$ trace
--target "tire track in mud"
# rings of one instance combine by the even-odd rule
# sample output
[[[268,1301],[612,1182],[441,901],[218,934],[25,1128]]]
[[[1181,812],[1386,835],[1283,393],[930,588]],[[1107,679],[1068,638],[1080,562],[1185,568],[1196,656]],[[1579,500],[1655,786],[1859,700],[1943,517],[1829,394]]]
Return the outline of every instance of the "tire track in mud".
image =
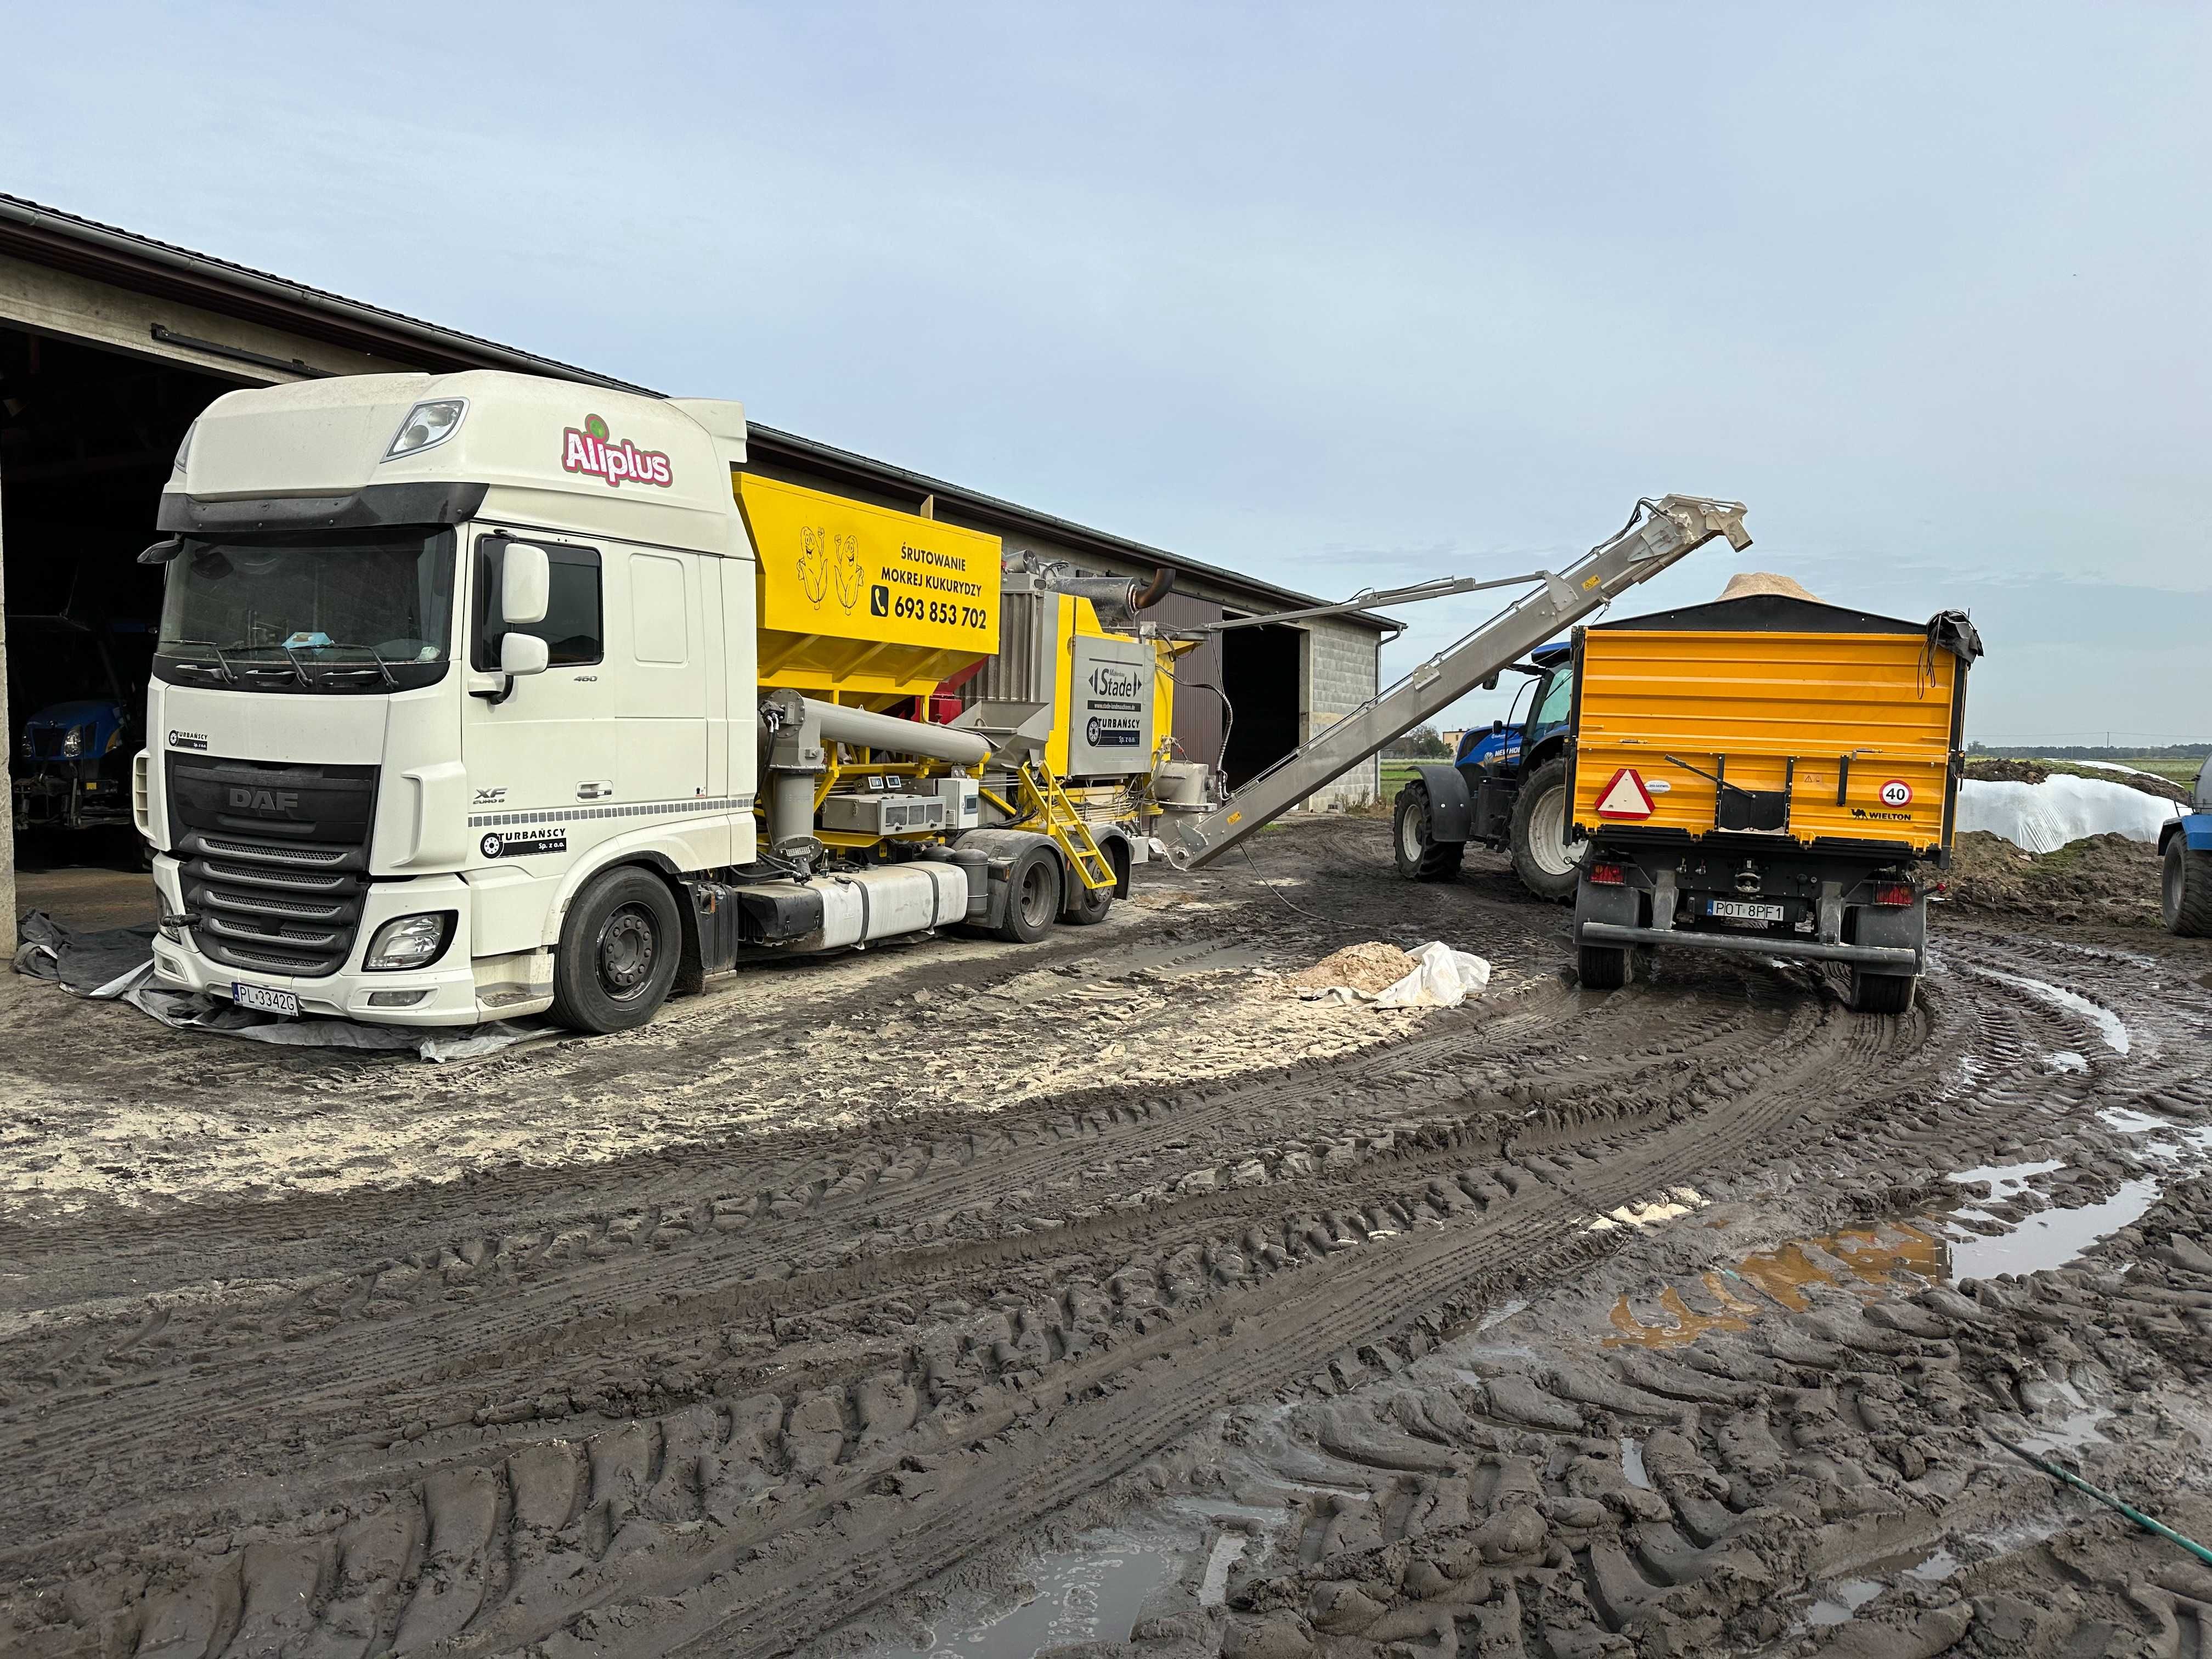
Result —
[[[377,1273],[347,1268],[289,1289],[246,1331],[214,1341],[224,1310],[131,1305],[53,1332],[80,1367],[112,1365],[198,1326],[210,1342],[176,1364],[37,1401],[38,1446],[15,1446],[27,1399],[0,1413],[0,1437],[25,1475],[0,1502],[0,1528],[35,1541],[0,1558],[26,1577],[55,1553],[186,1534],[216,1504],[240,1517],[253,1550],[209,1635],[211,1650],[247,1651],[276,1561],[301,1564],[316,1618],[385,1585],[381,1629],[493,1652],[544,1636],[559,1652],[605,1608],[629,1650],[773,1651],[921,1581],[1145,1462],[1234,1401],[1263,1398],[1335,1366],[1356,1376],[1393,1340],[1413,1347],[1518,1277],[1540,1283],[1616,1246],[1584,1226],[1592,1214],[1702,1177],[1842,1158],[1856,1167],[1996,1142],[2021,1109],[2142,1097],[2200,1111],[2182,1039],[2212,997],[2154,1016],[2113,963],[2054,963],[2030,941],[1946,929],[1940,942],[2009,972],[2091,988],[2146,1039],[2051,1088],[2042,1054],[2095,1037],[2095,1020],[1975,974],[1932,979],[1922,1012],[1899,1020],[1850,1017],[1820,975],[1747,961],[1662,967],[1658,983],[1601,996],[1537,977],[1465,1020],[1431,1017],[1410,1040],[1313,1065],[1132,1100],[1109,1089],[1035,1100],[957,1133],[918,1122],[757,1149],[687,1147],[613,1174],[632,1216],[600,1216],[580,1244],[605,1244],[625,1218],[630,1242],[563,1263],[507,1249],[514,1236],[459,1229],[507,1184],[280,1206],[260,1233],[345,1225],[371,1254],[391,1249],[392,1231],[438,1240],[410,1300],[372,1317]],[[576,1449],[556,1419],[502,1416],[530,1383],[558,1389],[607,1366],[653,1369],[690,1374],[636,1445],[615,1425]],[[246,1431],[281,1437],[225,1488],[178,1491],[202,1470],[141,1471],[82,1509],[61,1488],[149,1443]],[[1152,1158],[1159,1191],[1132,1208],[1082,1216],[1115,1158]],[[998,1335],[940,1337],[969,1316],[882,1305],[999,1285]],[[713,1352],[721,1331],[767,1318],[826,1333],[735,1358]],[[529,1173],[556,1216],[592,1215],[574,1171]],[[754,1176],[783,1188],[720,1229],[713,1201]],[[553,1604],[531,1587],[550,1553],[589,1567]],[[975,1210],[963,1231],[924,1237],[897,1227],[921,1210]],[[271,1344],[267,1328],[311,1307],[334,1322]],[[915,1167],[909,1153],[957,1139],[966,1160]],[[565,1457],[569,1498],[546,1508],[541,1475]],[[364,1532],[387,1513],[410,1541],[387,1548]],[[354,1517],[333,1533],[305,1518],[340,1500]],[[290,1480],[280,1500],[250,1494],[258,1471]],[[1257,1145],[1265,1182],[1226,1180]],[[1300,1170],[1286,1160],[1334,1144],[1349,1150]],[[711,1495],[744,1489],[742,1504],[717,1512]],[[787,1583],[794,1550],[814,1577]]]
[[[1594,1169],[1575,1168],[1572,1197],[1545,1195],[1538,1206],[1510,1204],[1498,1221],[1437,1247],[1418,1235],[1415,1257],[1397,1248],[1363,1276],[1355,1264],[1348,1287],[1335,1285],[1336,1273],[1290,1274],[1278,1340],[1310,1352],[1316,1339],[1352,1340],[1372,1335],[1381,1306],[1402,1319],[1410,1297],[1432,1298],[1449,1285],[1480,1285],[1499,1264],[1525,1254],[1530,1230],[1557,1234],[1592,1203],[1626,1201],[1669,1174],[1699,1169],[1717,1156],[1759,1137],[1796,1107],[1804,1091],[1798,1080],[1821,1069],[1821,1046],[1794,1042],[1784,1046],[1795,1062],[1784,1075],[1732,1113],[1707,1113],[1705,1133],[1668,1137],[1669,1146],[1632,1152]],[[1286,1355],[1264,1344],[1225,1371],[1218,1383],[1201,1381],[1196,1391],[1163,1395],[1133,1425],[1121,1425],[1109,1401],[1095,1432],[1141,1450],[1164,1434],[1180,1433],[1225,1396],[1245,1391],[1263,1374],[1280,1381]],[[991,1490],[972,1524],[998,1526],[1010,1519],[999,1493]],[[1835,1011],[1800,1007],[1786,1023],[1792,1026],[1835,1026]],[[1048,1508],[1066,1496],[1060,1485],[1037,1486],[1026,1476],[1012,1477]],[[933,1526],[933,1548],[966,1548],[967,1531]],[[1095,1458],[1065,1476],[1076,1487],[1096,1480],[1103,1474]],[[936,1570],[934,1556],[915,1566],[921,1575]],[[765,1628],[803,1629],[778,1617]],[[1755,1062],[1771,1077],[1777,1068]],[[1128,1360],[1149,1357],[1133,1350]]]

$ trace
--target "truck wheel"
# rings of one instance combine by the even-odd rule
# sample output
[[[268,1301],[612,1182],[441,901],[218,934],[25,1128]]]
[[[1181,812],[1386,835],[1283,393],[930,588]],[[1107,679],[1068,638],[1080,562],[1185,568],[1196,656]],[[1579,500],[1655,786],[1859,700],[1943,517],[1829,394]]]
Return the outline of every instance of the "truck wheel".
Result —
[[[1111,884],[1097,890],[1089,889],[1071,872],[1062,872],[1067,896],[1059,920],[1073,927],[1095,925],[1105,918],[1114,900],[1115,890]]]
[[[1055,847],[1044,845],[1030,847],[1018,856],[1009,872],[1006,914],[996,927],[997,937],[1010,942],[1030,943],[1043,938],[1062,908],[1060,855]]]
[[[2212,854],[2189,849],[2183,834],[2176,833],[2169,839],[2162,860],[2161,908],[2163,923],[2169,932],[2181,937],[2212,937]]]
[[[1579,981],[1583,988],[1595,990],[1611,990],[1621,988],[1627,983],[1630,952],[1626,948],[1584,945],[1577,946],[1577,967]]]
[[[1460,870],[1464,849],[1463,842],[1437,842],[1430,836],[1430,801],[1425,786],[1415,781],[1404,786],[1397,797],[1394,823],[1394,855],[1398,872],[1406,878],[1432,881],[1449,880]]]
[[[1510,854],[1514,872],[1527,889],[1539,896],[1560,902],[1573,897],[1587,842],[1569,843],[1565,837],[1570,821],[1567,759],[1561,756],[1545,763],[1521,782],[1516,794],[1510,825]]]
[[[1911,1010],[1918,978],[1916,975],[1882,973],[1854,966],[1850,970],[1849,1002],[1853,1010],[1867,1013],[1902,1014]]]
[[[673,896],[659,877],[631,866],[607,872],[590,883],[571,908],[562,927],[554,970],[553,1018],[575,1030],[598,1034],[632,1029],[646,1023],[666,998],[678,967],[681,948],[681,922]]]

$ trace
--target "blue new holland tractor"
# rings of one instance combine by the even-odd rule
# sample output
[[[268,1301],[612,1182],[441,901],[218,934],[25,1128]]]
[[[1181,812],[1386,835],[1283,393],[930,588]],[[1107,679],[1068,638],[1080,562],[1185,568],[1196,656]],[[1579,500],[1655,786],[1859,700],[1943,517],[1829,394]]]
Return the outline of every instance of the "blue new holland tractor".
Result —
[[[1418,880],[1449,880],[1457,873],[1468,842],[1508,851],[1516,876],[1534,894],[1559,901],[1573,898],[1584,842],[1569,842],[1568,744],[1573,706],[1572,647],[1561,641],[1538,648],[1508,671],[1527,677],[1508,717],[1466,732],[1452,763],[1422,765],[1397,796],[1394,823],[1395,856],[1400,874]]]
[[[2193,788],[2192,811],[2169,823],[2160,833],[2160,849],[2162,860],[2161,911],[2165,926],[2171,933],[2185,937],[2212,937],[2212,757],[2207,758]]]

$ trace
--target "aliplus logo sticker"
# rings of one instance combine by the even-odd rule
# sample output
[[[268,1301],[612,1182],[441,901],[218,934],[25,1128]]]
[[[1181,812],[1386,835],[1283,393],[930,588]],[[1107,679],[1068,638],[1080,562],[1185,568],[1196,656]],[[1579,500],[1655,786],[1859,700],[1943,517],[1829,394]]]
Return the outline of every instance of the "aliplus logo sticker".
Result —
[[[563,471],[597,477],[615,489],[626,483],[668,487],[673,483],[671,458],[665,453],[641,451],[630,441],[611,441],[608,424],[596,414],[587,416],[581,428],[570,428],[564,430]]]

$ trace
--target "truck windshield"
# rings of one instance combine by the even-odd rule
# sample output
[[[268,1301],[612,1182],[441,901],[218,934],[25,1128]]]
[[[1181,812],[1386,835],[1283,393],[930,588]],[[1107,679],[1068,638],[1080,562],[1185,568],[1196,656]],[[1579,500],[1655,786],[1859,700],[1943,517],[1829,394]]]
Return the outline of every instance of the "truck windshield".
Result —
[[[454,535],[449,529],[187,539],[168,566],[155,672],[165,681],[244,690],[374,693],[432,684],[446,673],[453,601]]]

